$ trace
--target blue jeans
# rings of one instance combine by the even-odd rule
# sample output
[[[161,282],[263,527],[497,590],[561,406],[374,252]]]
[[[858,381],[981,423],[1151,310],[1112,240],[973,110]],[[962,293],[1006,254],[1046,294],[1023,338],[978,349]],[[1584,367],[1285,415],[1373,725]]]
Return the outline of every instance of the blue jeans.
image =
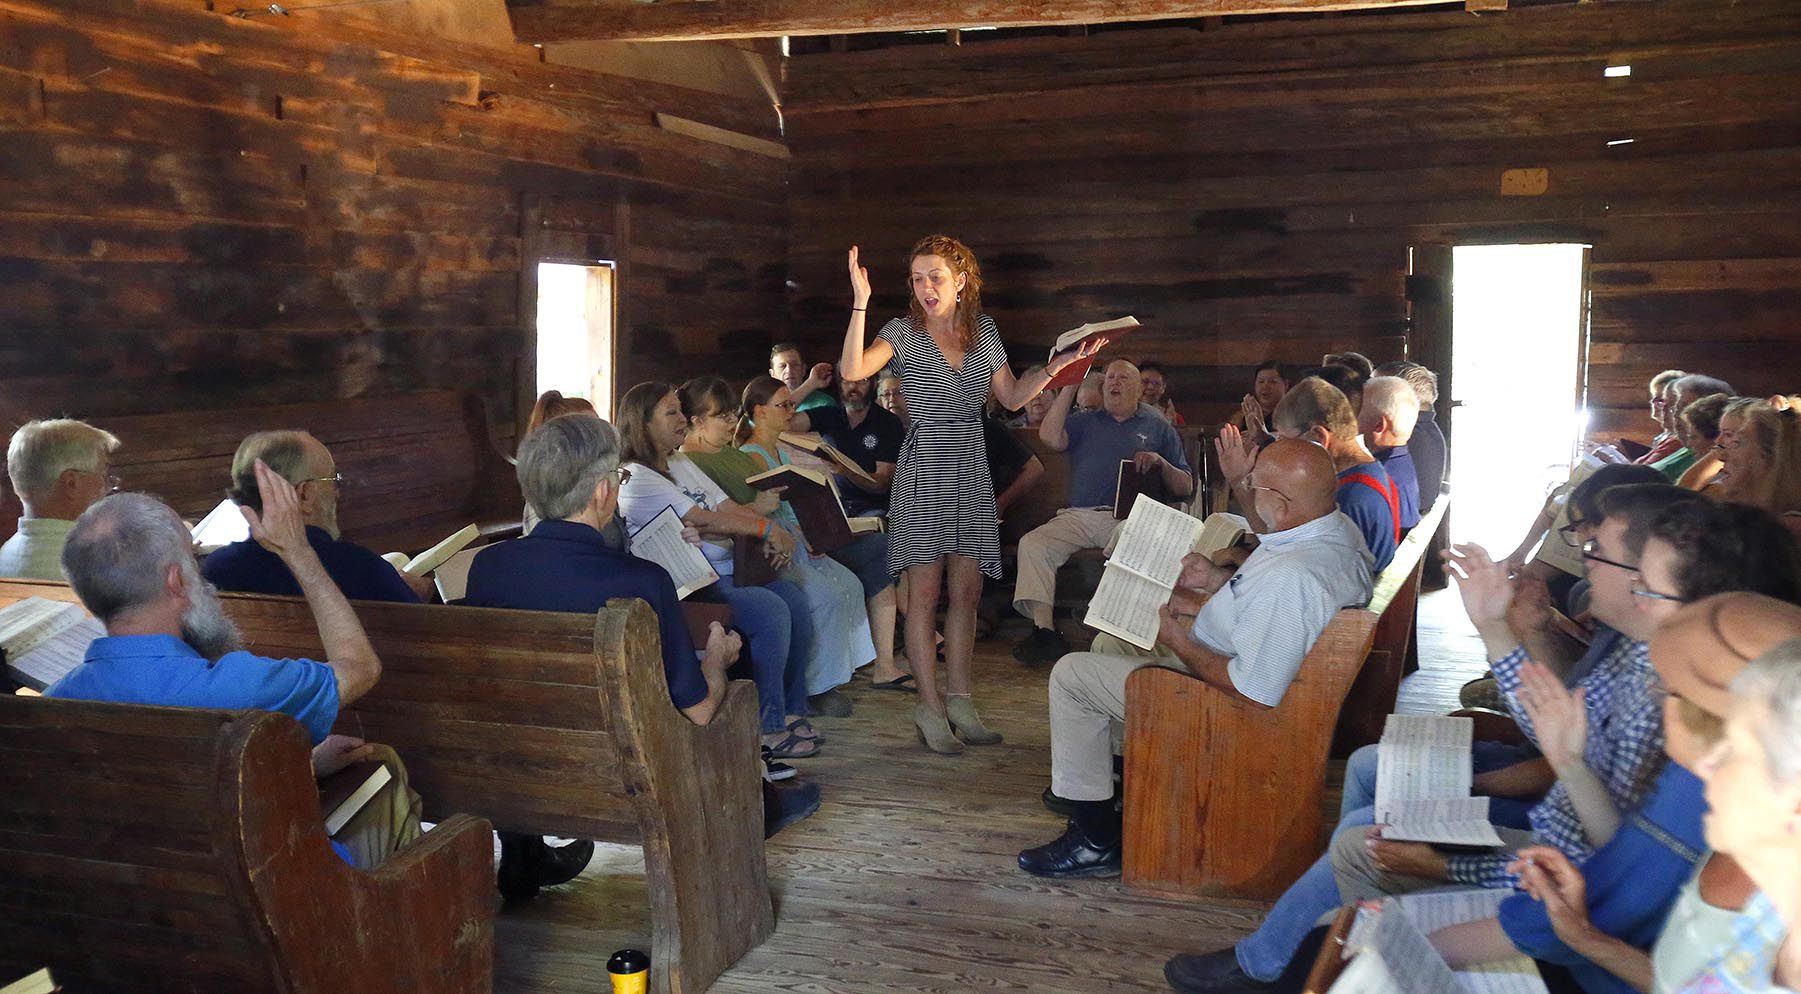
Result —
[[[812,626],[802,593],[792,584],[779,579],[761,587],[738,587],[732,577],[721,577],[714,587],[733,608],[734,625],[747,636],[753,679],[758,691],[760,727],[765,735],[784,730],[786,714],[806,714],[805,664],[812,637]]]
[[[1320,856],[1297,881],[1284,892],[1256,932],[1239,942],[1235,948],[1239,964],[1246,974],[1260,981],[1273,982],[1283,973],[1304,940],[1320,918],[1342,905],[1329,852]],[[1341,814],[1339,827],[1373,824],[1373,806]],[[1350,777],[1347,773],[1347,797],[1350,793]]]
[[[1351,812],[1374,805],[1378,763],[1378,746],[1366,745],[1356,750],[1347,761],[1340,817],[1342,821]],[[1507,767],[1536,757],[1538,753],[1529,746],[1517,746],[1491,741],[1477,741],[1472,744],[1472,770],[1477,775]],[[1529,812],[1538,799],[1490,797],[1489,821],[1500,826],[1530,830]]]
[[[863,586],[865,600],[871,599],[895,584],[896,580],[888,571],[887,560],[889,537],[886,533],[872,533],[859,536],[856,540],[832,553],[831,557],[854,572]]]

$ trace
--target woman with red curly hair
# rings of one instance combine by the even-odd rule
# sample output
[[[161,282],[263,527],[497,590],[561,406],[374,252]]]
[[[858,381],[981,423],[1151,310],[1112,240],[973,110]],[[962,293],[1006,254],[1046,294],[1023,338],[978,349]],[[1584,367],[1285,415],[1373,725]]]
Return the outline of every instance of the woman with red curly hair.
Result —
[[[1049,365],[1017,380],[1012,373],[994,321],[981,310],[982,275],[972,251],[946,234],[920,239],[909,254],[910,313],[886,322],[874,342],[866,342],[866,316],[872,288],[854,245],[847,254],[853,300],[839,369],[844,380],[866,379],[887,367],[901,379],[911,420],[891,490],[889,572],[908,577],[907,646],[931,646],[938,595],[948,573],[949,605],[944,629],[948,692],[941,698],[932,659],[916,659],[914,671],[919,697],[913,718],[927,747],[939,753],[960,753],[966,744],[998,744],[1002,736],[984,726],[971,698],[971,655],[982,574],[999,579],[1001,569],[995,497],[985,459],[982,418],[990,394],[1006,409],[1022,408],[1066,366],[1099,350],[1106,342],[1100,338],[1054,358]]]

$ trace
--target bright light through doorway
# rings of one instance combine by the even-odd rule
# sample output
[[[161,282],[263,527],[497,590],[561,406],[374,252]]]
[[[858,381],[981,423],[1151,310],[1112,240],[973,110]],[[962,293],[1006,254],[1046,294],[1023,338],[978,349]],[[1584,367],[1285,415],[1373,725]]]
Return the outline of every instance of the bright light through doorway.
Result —
[[[1453,396],[1451,475],[1453,541],[1481,543],[1498,558],[1513,551],[1536,515],[1549,489],[1565,480],[1585,425],[1577,391],[1580,358],[1586,335],[1582,304],[1585,246],[1570,244],[1462,246],[1453,248],[1452,322]]]
[[[571,264],[546,262],[538,265],[536,383],[538,394],[554,389],[566,396],[587,398],[602,416],[611,420],[614,400],[614,270],[611,264]]]

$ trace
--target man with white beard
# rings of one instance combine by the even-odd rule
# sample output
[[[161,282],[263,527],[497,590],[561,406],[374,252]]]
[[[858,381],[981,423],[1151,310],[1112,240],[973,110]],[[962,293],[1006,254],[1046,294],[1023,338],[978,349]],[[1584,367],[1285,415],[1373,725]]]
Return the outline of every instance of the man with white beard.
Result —
[[[375,686],[382,666],[350,605],[309,543],[295,488],[259,461],[254,465],[262,510],[242,509],[255,542],[276,555],[293,574],[316,620],[327,660],[269,659],[245,651],[237,626],[225,615],[214,587],[202,579],[187,529],[170,507],[149,496],[130,492],[108,496],[81,514],[67,537],[62,554],[62,569],[84,606],[106,626],[107,634],[91,643],[84,662],[48,689],[44,696],[150,705],[283,711],[301,722],[313,742],[314,775],[327,776],[354,762],[375,759],[388,766],[394,780],[338,833],[341,854],[361,869],[374,866],[419,835],[419,798],[406,785],[405,771],[391,749],[330,732],[339,711]]]

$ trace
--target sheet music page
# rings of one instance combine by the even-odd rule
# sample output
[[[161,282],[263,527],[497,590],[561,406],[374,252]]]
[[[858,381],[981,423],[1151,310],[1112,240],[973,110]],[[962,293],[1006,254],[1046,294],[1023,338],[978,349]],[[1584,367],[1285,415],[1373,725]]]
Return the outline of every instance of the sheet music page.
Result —
[[[1386,812],[1378,816],[1384,826],[1383,837],[1400,841],[1416,841],[1475,846],[1500,846],[1504,843],[1488,819],[1488,799],[1484,797],[1465,797],[1398,801]]]
[[[1458,985],[1451,970],[1421,930],[1392,898],[1384,900],[1381,910],[1372,915],[1360,912],[1359,920],[1346,940],[1345,953],[1353,956],[1350,969],[1360,960],[1371,957],[1379,958],[1394,982],[1395,987],[1405,994],[1441,994],[1457,990]]]
[[[1481,968],[1457,971],[1454,975],[1468,994],[1548,994],[1548,990],[1535,964],[1529,957],[1521,957],[1485,964]]]
[[[1328,989],[1327,994],[1405,994],[1397,984],[1380,956],[1374,953],[1355,956]]]
[[[1346,940],[1346,955],[1357,954],[1346,969],[1346,975],[1362,958],[1381,959],[1380,953],[1367,957],[1361,953],[1377,945],[1375,933],[1386,913],[1398,908],[1402,914],[1391,916],[1407,918],[1423,937],[1451,925],[1494,917],[1501,902],[1511,895],[1513,891],[1494,889],[1461,889],[1411,894],[1385,900],[1380,912],[1359,911],[1357,921]],[[1521,957],[1484,964],[1480,968],[1454,971],[1457,987],[1437,988],[1430,992],[1461,990],[1473,994],[1547,994],[1544,984],[1531,958]],[[1435,949],[1428,949],[1432,959],[1442,962]],[[1402,985],[1405,994],[1417,994],[1412,989]],[[1336,994],[1340,989],[1335,985],[1331,990]]]
[[[434,571],[433,580],[441,599],[446,603],[461,599],[466,595],[468,576],[474,558],[491,546],[484,546],[476,548],[467,548],[455,554],[445,561]]]
[[[249,525],[236,504],[228,498],[216,506],[192,528],[193,542],[204,554],[250,537]]]
[[[718,580],[718,575],[709,564],[701,550],[683,539],[681,520],[670,506],[666,508],[631,536],[631,552],[638,557],[655,562],[669,574],[676,587],[679,598],[685,598],[695,591]]]
[[[1395,898],[1402,910],[1422,932],[1428,935],[1440,929],[1453,925],[1495,917],[1502,902],[1514,892],[1510,890],[1491,888],[1471,888],[1465,889],[1417,893],[1404,895]]]
[[[77,622],[87,614],[79,605],[40,597],[29,597],[0,609],[0,644],[11,657],[23,656]]]
[[[1166,592],[1174,587],[1181,572],[1181,560],[1194,546],[1204,527],[1201,520],[1154,500],[1145,499],[1135,502],[1120,532],[1107,565],[1128,571],[1157,584]],[[1157,606],[1167,601],[1166,596]]]
[[[1154,649],[1158,630],[1158,612],[1169,599],[1169,590],[1153,581],[1108,564],[1082,622],[1088,626],[1116,636],[1142,649]]]
[[[1472,778],[1470,748],[1473,726],[1472,719],[1422,715],[1389,715],[1378,749],[1378,774],[1375,806],[1378,823],[1389,823],[1387,815],[1399,801],[1469,797]]]
[[[14,679],[22,685],[41,691],[81,664],[91,643],[106,634],[104,626],[77,604],[63,605],[72,610],[72,624],[63,625],[50,637],[28,652],[15,656],[8,652],[7,667]],[[69,615],[59,615],[59,621]]]

